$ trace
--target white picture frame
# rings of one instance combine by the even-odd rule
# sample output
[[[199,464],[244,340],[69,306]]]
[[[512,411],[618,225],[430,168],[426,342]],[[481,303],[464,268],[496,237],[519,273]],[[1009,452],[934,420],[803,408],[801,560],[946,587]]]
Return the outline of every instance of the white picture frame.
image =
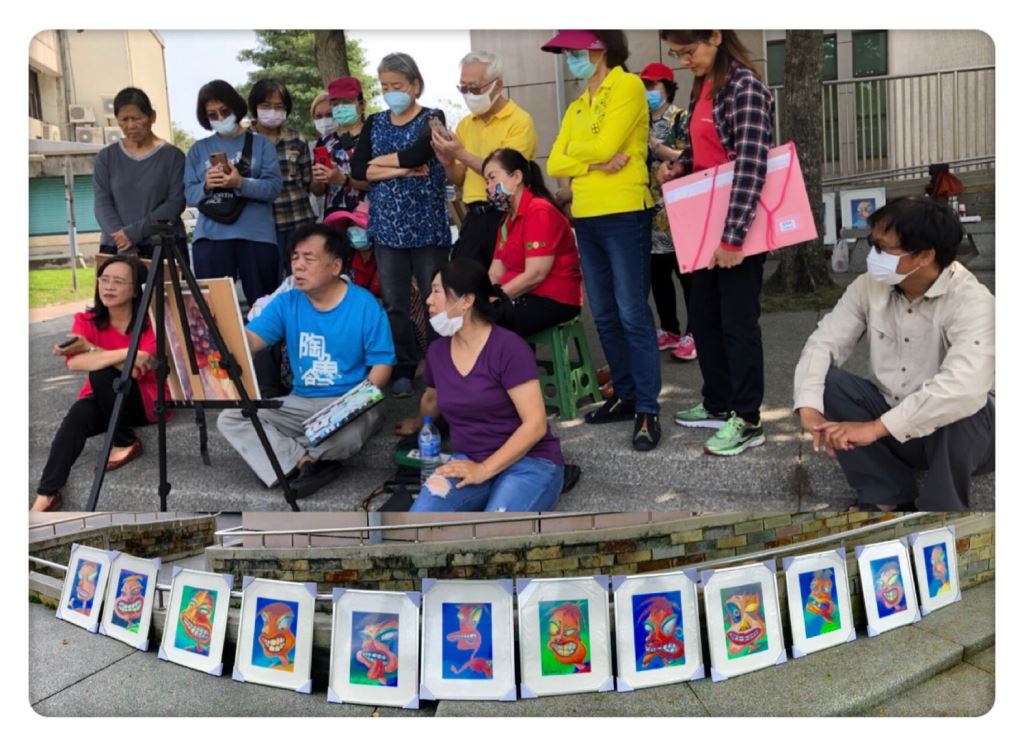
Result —
[[[909,540],[913,557],[922,616],[961,600],[962,596],[959,584],[958,561],[955,527],[951,525],[942,528],[911,534]]]
[[[419,631],[420,593],[352,590],[335,588],[333,594],[332,629],[328,701],[334,703],[349,703],[418,709]]]
[[[823,229],[822,240],[824,245],[834,245],[837,241],[836,192],[832,191],[822,193],[822,215]]]
[[[907,538],[898,539],[855,547],[861,581],[867,624],[868,637],[872,637],[897,628],[920,621],[921,617],[911,569]]]
[[[420,700],[484,700],[515,701],[516,694],[513,610],[513,584],[511,580],[445,580],[425,579],[423,583]]]
[[[767,667],[784,663],[787,659],[780,615],[775,560],[732,568],[707,570],[701,574],[711,663],[711,680],[717,682]]]
[[[81,627],[92,633],[98,632],[102,606],[112,564],[119,552],[102,550],[74,543],[71,548],[60,600],[56,612],[56,617]]]
[[[842,225],[843,229],[868,230],[867,216],[886,204],[886,191],[884,187],[875,187],[861,189],[843,190],[839,192]]]
[[[102,634],[119,640],[141,651],[149,650],[149,636],[156,593],[156,588],[161,562],[159,558],[145,559],[121,553],[112,560],[99,630]]]
[[[607,692],[613,689],[609,601],[608,594],[609,580],[607,574],[580,578],[517,579],[516,588],[519,613],[520,667],[520,695],[524,700],[542,696],[588,692]]]
[[[286,689],[305,694],[311,693],[312,687],[311,674],[315,604],[317,589],[315,582],[301,583],[258,578],[246,576],[243,580],[241,605],[235,662],[232,673],[232,680]]]
[[[855,640],[856,634],[853,618],[845,549],[838,549],[812,554],[787,557],[782,560],[785,573],[793,658],[799,658],[824,649]]]
[[[663,573],[612,577],[615,617],[615,633],[617,662],[616,691],[628,692],[643,688],[705,678],[697,588],[699,581],[696,570],[680,570]]]
[[[175,566],[172,571],[172,583],[158,658],[219,677],[223,672],[223,649],[225,641],[233,578],[232,574],[218,574]]]

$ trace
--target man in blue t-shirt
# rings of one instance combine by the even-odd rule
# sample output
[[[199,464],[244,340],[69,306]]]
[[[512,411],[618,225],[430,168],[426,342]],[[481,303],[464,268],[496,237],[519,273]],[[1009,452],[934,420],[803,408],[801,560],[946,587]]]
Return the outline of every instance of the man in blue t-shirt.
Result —
[[[367,378],[380,389],[387,384],[396,358],[387,316],[374,295],[342,278],[352,252],[346,237],[320,223],[297,228],[290,244],[294,289],[278,294],[246,328],[247,341],[253,353],[284,339],[295,381],[290,395],[283,397],[281,408],[258,411],[269,441],[285,473],[299,475],[293,484],[300,497],[307,496],[335,478],[341,469],[340,461],[355,454],[382,425],[384,417],[376,410],[369,410],[315,447],[311,447],[303,432],[302,421]],[[251,422],[238,410],[226,410],[218,417],[218,429],[268,487],[275,484],[276,477]]]

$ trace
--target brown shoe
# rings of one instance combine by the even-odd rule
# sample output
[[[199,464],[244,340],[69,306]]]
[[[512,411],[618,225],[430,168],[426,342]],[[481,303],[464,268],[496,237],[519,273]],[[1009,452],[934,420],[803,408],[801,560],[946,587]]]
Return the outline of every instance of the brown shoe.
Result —
[[[59,491],[54,495],[49,497],[49,501],[47,505],[36,512],[51,512],[58,511],[62,504],[62,495]]]
[[[131,461],[139,457],[142,453],[143,448],[141,441],[137,439],[131,446],[128,452],[122,458],[108,461],[106,467],[106,471],[109,472],[116,470],[124,466]]]

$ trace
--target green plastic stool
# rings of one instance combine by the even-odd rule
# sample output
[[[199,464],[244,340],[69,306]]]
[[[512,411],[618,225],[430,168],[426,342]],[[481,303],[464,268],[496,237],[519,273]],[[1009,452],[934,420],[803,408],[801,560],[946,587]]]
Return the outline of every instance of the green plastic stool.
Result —
[[[591,360],[582,322],[578,318],[537,333],[527,338],[536,355],[542,345],[550,348],[550,359],[537,359],[542,396],[546,407],[556,407],[561,420],[574,419],[577,413],[577,403],[581,398],[590,397],[595,403],[603,400]],[[571,347],[575,343],[575,361]]]

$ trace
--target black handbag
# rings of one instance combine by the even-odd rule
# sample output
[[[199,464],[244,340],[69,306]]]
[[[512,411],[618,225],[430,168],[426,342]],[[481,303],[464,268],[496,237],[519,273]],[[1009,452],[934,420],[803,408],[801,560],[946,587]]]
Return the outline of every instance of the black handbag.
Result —
[[[218,188],[210,191],[198,204],[197,208],[201,214],[216,222],[224,224],[232,224],[236,222],[245,206],[246,199],[230,188]],[[235,166],[242,177],[249,177],[251,173],[251,164],[253,136],[251,131],[247,131],[240,160]]]

